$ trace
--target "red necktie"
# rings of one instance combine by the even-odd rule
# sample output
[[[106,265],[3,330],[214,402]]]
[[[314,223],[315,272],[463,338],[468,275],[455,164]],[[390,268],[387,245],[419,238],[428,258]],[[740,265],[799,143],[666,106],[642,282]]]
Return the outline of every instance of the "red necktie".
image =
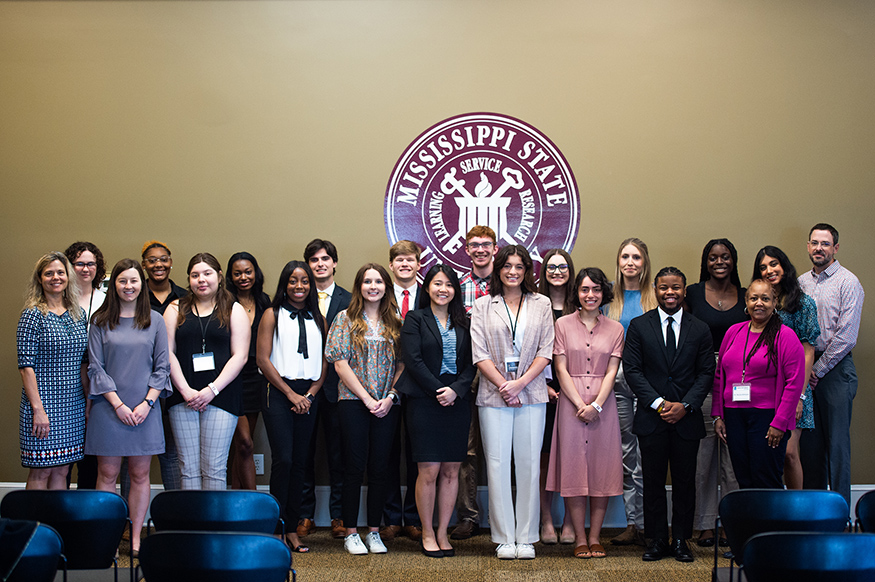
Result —
[[[401,309],[401,316],[403,320],[406,316],[406,315],[409,310],[409,290],[404,289],[403,292],[403,297]]]

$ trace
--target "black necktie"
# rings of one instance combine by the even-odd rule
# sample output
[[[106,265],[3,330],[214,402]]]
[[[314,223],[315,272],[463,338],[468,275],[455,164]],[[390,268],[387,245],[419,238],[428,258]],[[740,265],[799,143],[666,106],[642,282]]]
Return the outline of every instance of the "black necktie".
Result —
[[[666,349],[669,363],[673,362],[676,351],[676,338],[673,326],[674,321],[672,316],[667,317],[666,344]]]
[[[307,338],[305,320],[313,318],[312,314],[307,309],[297,309],[293,307],[290,310],[290,318],[293,320],[297,319],[299,326],[299,342],[297,352],[298,353],[302,354],[304,359],[308,359],[309,355],[308,353]]]

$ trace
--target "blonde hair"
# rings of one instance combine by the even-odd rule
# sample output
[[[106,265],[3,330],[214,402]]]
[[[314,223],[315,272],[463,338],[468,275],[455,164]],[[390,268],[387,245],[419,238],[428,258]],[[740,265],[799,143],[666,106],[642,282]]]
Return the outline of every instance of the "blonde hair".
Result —
[[[652,283],[651,268],[651,263],[647,246],[643,241],[634,237],[625,239],[620,245],[617,254],[614,289],[614,298],[609,308],[608,313],[609,318],[618,321],[622,315],[624,305],[625,279],[620,269],[619,262],[623,250],[627,245],[632,245],[642,254],[643,264],[639,277],[639,288],[641,295],[641,306],[644,312],[654,309],[657,305],[655,294]]]
[[[57,250],[44,255],[36,262],[32,276],[28,284],[25,296],[24,310],[35,308],[45,315],[49,312],[42,283],[42,273],[52,262],[57,261],[61,262],[67,275],[67,286],[64,291],[63,296],[64,305],[73,320],[77,321],[82,318],[82,310],[79,304],[79,296],[78,285],[70,283],[71,265],[65,254]]]

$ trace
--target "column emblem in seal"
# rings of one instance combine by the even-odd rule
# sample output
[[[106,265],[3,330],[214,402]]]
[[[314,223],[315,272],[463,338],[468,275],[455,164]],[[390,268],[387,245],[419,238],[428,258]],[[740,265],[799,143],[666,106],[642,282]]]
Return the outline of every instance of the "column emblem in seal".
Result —
[[[572,170],[559,149],[541,132],[519,119],[496,113],[470,113],[452,117],[436,124],[417,137],[404,151],[395,166],[389,179],[385,200],[385,226],[390,245],[403,239],[415,241],[423,248],[422,261],[423,272],[436,262],[447,263],[462,273],[470,268],[470,260],[464,250],[466,232],[475,225],[490,226],[497,235],[498,245],[519,244],[527,248],[536,262],[541,262],[541,252],[551,248],[573,249],[579,227],[579,194]]]

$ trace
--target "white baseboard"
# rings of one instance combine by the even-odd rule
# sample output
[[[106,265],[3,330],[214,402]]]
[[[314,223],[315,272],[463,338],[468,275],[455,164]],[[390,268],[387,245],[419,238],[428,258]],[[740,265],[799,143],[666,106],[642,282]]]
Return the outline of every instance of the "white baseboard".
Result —
[[[607,528],[626,528],[626,522],[622,496],[611,497],[603,526]],[[317,499],[315,521],[318,527],[326,527],[330,525],[330,517],[328,507],[328,502],[330,491],[329,486],[316,486]],[[487,487],[481,485],[478,489],[478,500],[481,510],[481,527],[488,527],[488,498]],[[852,510],[852,517],[855,518],[854,509],[860,497],[867,492],[875,489],[875,485],[858,484],[852,486],[851,494]],[[0,482],[0,500],[7,493],[11,491],[24,488],[25,483]],[[564,514],[564,507],[561,499],[558,495],[554,495],[553,506],[553,514],[560,522]],[[367,487],[362,487],[362,495],[360,505],[359,524],[366,523],[365,503],[367,491]],[[163,490],[163,486],[152,484],[151,489],[152,498]],[[667,486],[667,492],[670,514],[671,508],[671,486]],[[258,490],[269,491],[269,487],[265,485],[259,485]],[[450,521],[455,524],[455,517]],[[406,488],[402,487],[402,494]],[[146,519],[150,518],[147,513]]]

